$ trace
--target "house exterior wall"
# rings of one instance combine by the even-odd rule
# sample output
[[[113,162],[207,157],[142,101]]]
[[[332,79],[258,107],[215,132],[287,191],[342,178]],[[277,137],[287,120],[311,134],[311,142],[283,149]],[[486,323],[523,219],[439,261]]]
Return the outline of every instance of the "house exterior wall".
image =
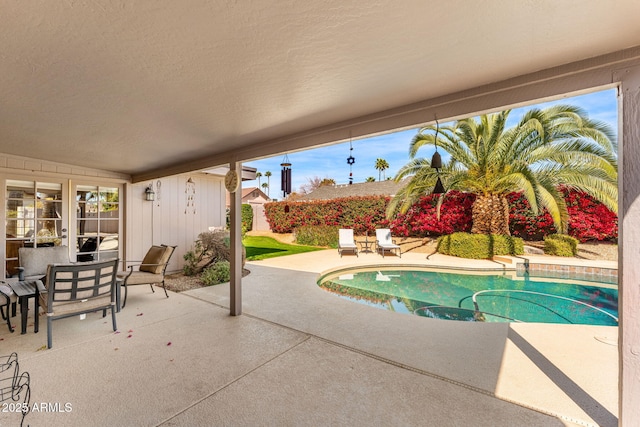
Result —
[[[71,232],[74,219],[75,203],[73,189],[76,184],[85,184],[107,186],[117,185],[121,188],[120,205],[120,230],[111,230],[120,234],[120,252],[119,256],[121,260],[141,260],[150,246],[156,244],[177,245],[176,251],[172,257],[168,271],[180,271],[184,263],[183,256],[187,251],[191,250],[198,235],[212,226],[224,226],[226,219],[224,195],[223,177],[209,174],[196,173],[172,176],[144,183],[132,184],[129,176],[118,173],[21,157],[0,153],[0,181],[3,187],[0,201],[4,207],[4,188],[8,179],[43,181],[53,180],[62,182],[67,189],[69,219],[66,227]],[[145,200],[145,189],[151,183],[156,194],[156,201],[150,202]],[[0,234],[0,253],[6,258],[5,229]],[[190,177],[194,183],[193,188],[194,193],[187,193],[187,181]],[[73,234],[69,232],[69,238],[62,244],[73,245]],[[6,275],[4,262],[2,264],[2,275]],[[125,269],[126,263],[122,262],[121,269]],[[4,222],[0,228],[6,228]],[[188,195],[193,197],[188,201]]]
[[[125,210],[125,250],[124,259],[133,261],[142,259],[150,246],[164,244],[177,246],[167,271],[181,270],[184,263],[183,257],[185,253],[192,249],[199,234],[214,226],[226,226],[225,191],[222,177],[206,174],[194,173],[167,177],[148,182],[127,185],[125,191],[127,203]],[[151,202],[145,200],[145,189],[151,184],[157,200]],[[193,188],[186,184],[190,177],[193,182]],[[189,201],[188,196],[192,197]]]
[[[264,204],[260,203],[256,204],[251,204],[253,211],[253,217],[252,230],[259,231],[270,231],[270,226],[267,220],[265,213]]]

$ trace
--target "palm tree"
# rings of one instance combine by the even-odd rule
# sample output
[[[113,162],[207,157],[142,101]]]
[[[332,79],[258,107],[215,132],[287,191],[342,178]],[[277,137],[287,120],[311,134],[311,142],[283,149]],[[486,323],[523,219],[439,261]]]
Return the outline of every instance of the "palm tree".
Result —
[[[261,185],[265,192],[267,192],[267,196],[270,197],[268,193],[269,193],[269,189],[268,191],[269,186],[268,183],[262,183],[262,185]]]
[[[262,173],[260,172],[256,172],[255,178],[256,177],[258,181],[258,187],[261,187],[261,184],[260,180],[262,176]]]
[[[272,175],[273,174],[269,171],[266,171],[264,175],[268,179],[267,186],[267,191],[270,192],[270,178]],[[266,194],[269,196],[270,198],[270,194]]]
[[[559,186],[563,186],[589,194],[614,212],[617,212],[617,145],[612,131],[606,124],[590,120],[584,110],[573,106],[560,105],[542,109],[533,109],[527,112],[515,127],[504,129],[510,110],[488,115],[457,121],[454,125],[442,127],[436,146],[452,156],[439,172],[446,189],[475,193],[477,197],[472,209],[473,233],[509,235],[509,208],[506,196],[512,192],[522,192],[536,214],[546,207],[559,233],[566,233],[568,226],[567,208]],[[416,158],[417,151],[424,146],[433,146],[436,141],[437,128],[432,125],[422,128],[412,141],[410,147],[411,161],[402,168],[395,177],[396,182],[410,176],[408,183],[391,201],[387,213],[390,217],[398,209],[403,213],[422,196],[431,193],[438,173],[426,158]]]
[[[389,165],[387,161],[381,158],[377,158],[375,164],[375,168],[379,173],[379,177],[378,181],[382,180],[381,179],[381,175],[385,170],[389,168]]]

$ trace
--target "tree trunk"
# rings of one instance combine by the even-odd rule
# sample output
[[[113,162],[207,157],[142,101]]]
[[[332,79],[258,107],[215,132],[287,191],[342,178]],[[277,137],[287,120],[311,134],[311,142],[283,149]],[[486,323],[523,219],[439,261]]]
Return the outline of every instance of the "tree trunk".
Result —
[[[473,223],[471,232],[478,234],[487,234],[510,235],[509,226],[509,206],[506,198],[499,195],[478,195],[472,209],[472,219]]]

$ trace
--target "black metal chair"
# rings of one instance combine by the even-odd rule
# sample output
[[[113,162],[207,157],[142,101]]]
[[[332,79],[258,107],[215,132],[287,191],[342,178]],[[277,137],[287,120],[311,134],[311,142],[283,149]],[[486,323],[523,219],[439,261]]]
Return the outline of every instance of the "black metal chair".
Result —
[[[47,317],[47,348],[52,348],[52,324],[54,320],[102,310],[104,318],[107,310],[111,309],[113,331],[116,331],[116,277],[118,265],[118,259],[87,263],[65,264],[53,264],[48,266],[46,286],[46,294],[40,293],[40,304],[44,307]]]
[[[11,320],[10,318],[16,315],[17,297],[11,288],[4,282],[0,282],[0,314],[3,320],[6,320],[8,328],[10,332],[14,332],[14,328],[11,324]]]

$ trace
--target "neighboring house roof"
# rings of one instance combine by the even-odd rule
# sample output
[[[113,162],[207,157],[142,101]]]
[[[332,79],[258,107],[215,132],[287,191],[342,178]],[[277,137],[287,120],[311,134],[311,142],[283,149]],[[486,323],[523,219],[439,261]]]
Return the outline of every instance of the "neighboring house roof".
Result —
[[[247,188],[242,188],[242,203],[252,203],[263,204],[272,200],[264,192],[256,187],[251,187]],[[226,206],[229,207],[230,205],[230,193],[226,191]]]
[[[328,200],[338,198],[362,196],[382,195],[387,196],[394,196],[404,185],[404,181],[398,182],[391,180],[368,182],[351,184],[337,185],[325,185],[320,187],[308,194],[302,196],[297,200]]]

